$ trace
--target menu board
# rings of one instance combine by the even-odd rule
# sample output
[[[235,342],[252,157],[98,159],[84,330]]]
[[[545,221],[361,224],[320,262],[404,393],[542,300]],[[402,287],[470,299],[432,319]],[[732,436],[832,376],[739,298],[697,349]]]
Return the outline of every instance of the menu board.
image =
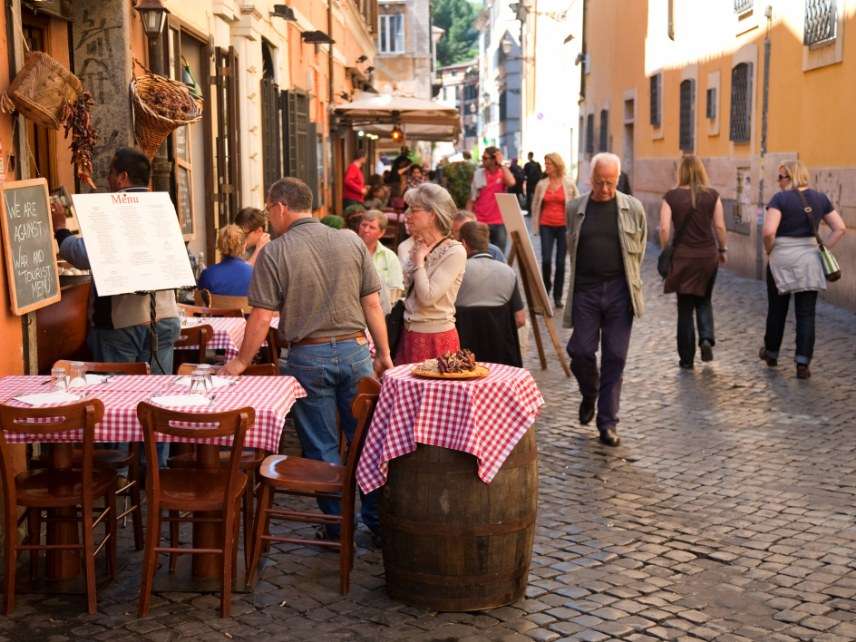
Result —
[[[46,179],[38,179],[6,182],[2,189],[2,240],[11,305],[14,314],[22,315],[60,300],[60,287],[53,238],[53,230],[50,213],[50,203]]]
[[[118,193],[76,194],[73,198],[93,277],[98,294],[102,296],[173,289],[195,286],[195,280],[174,207],[167,192],[119,192]]]

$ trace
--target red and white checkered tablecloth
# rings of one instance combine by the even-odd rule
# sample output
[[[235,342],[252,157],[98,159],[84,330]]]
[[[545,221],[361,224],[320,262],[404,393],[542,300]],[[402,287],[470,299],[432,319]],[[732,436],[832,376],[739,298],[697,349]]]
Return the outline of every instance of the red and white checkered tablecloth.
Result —
[[[188,412],[214,412],[250,406],[256,410],[255,424],[248,430],[245,440],[245,447],[277,452],[286,415],[296,400],[307,395],[295,378],[288,376],[264,377],[242,376],[235,379],[234,384],[218,388],[213,391],[214,397],[210,405],[172,408]],[[136,411],[138,403],[160,395],[188,393],[188,387],[179,384],[176,376],[153,375],[111,377],[104,383],[71,390],[84,398],[98,398],[103,402],[105,409],[104,419],[96,426],[95,440],[99,442],[134,442],[143,440],[142,428],[138,421]],[[26,404],[14,401],[14,397],[26,394],[50,392],[49,376],[7,376],[0,378],[0,400],[11,405],[26,407]],[[33,435],[7,435],[10,442],[24,443],[36,441],[73,441],[81,439],[79,434],[66,433],[53,438]],[[232,443],[230,438],[198,440],[199,443]],[[159,435],[163,441],[183,441],[166,435]]]
[[[243,317],[193,317],[181,319],[181,327],[183,328],[201,325],[211,325],[214,334],[208,344],[208,349],[215,350],[224,350],[228,360],[237,356],[245,333],[246,321]],[[275,315],[271,320],[270,327],[279,328],[279,316]],[[262,344],[267,346],[267,340]]]
[[[497,364],[485,364],[491,370],[487,377],[475,380],[442,380],[418,378],[410,374],[415,364],[407,364],[388,370],[383,376],[381,393],[357,468],[357,481],[364,492],[371,492],[386,482],[389,461],[414,451],[418,444],[438,446],[469,453],[478,459],[478,476],[486,483],[490,483],[514,447],[534,422],[543,403],[543,397],[528,370]]]

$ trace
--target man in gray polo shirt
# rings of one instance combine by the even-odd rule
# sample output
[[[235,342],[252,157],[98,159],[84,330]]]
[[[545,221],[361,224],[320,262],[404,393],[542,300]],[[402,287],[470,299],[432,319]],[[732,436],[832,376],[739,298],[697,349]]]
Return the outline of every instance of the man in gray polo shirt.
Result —
[[[351,436],[356,424],[350,408],[359,379],[392,367],[383,312],[379,301],[380,279],[364,244],[356,233],[328,228],[312,216],[312,193],[300,179],[284,178],[271,185],[266,206],[270,224],[278,237],[264,247],[256,262],[250,287],[249,304],[253,307],[238,356],[224,366],[223,373],[235,375],[244,371],[264,341],[274,312],[280,312],[279,338],[289,349],[284,373],[296,377],[309,396],[295,402],[294,415],[304,455],[308,458],[339,463],[337,412],[344,432]],[[363,498],[362,519],[372,531],[377,531],[379,524],[374,498]],[[339,500],[319,500],[320,509],[329,514],[339,514]],[[367,326],[376,347],[374,369],[365,334]],[[335,527],[327,526],[326,537],[338,538]]]

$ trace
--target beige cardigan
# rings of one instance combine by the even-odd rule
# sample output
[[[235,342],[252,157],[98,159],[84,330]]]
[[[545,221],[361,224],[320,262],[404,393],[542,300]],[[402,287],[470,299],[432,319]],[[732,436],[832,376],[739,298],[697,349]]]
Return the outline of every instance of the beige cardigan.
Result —
[[[544,195],[547,189],[549,182],[549,178],[544,178],[537,183],[532,201],[532,205],[530,213],[532,218],[532,228],[533,234],[538,234],[540,222],[540,212]],[[578,197],[579,193],[573,181],[565,174],[562,179],[565,198],[565,208],[567,209],[568,203]]]
[[[415,268],[409,260],[405,267],[405,288],[413,287],[405,301],[405,327],[410,331],[426,333],[434,333],[447,331],[455,328],[455,303],[465,270],[467,258],[465,249],[459,241],[447,240],[426,257],[424,268]]]

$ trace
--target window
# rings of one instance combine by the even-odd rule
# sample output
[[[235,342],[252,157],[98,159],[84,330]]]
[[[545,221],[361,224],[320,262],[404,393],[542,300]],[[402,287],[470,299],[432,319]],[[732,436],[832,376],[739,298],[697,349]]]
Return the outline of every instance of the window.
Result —
[[[837,0],[806,0],[805,8],[804,45],[814,45],[833,40],[837,37],[837,25],[838,21],[837,10]]]
[[[680,107],[679,130],[679,141],[680,149],[685,152],[692,152],[694,148],[694,118],[695,84],[694,80],[687,79],[680,82]]]
[[[598,151],[603,152],[608,150],[608,130],[609,126],[608,123],[609,119],[608,114],[608,110],[605,109],[600,111],[600,121],[599,144]]]
[[[379,41],[379,49],[380,53],[403,53],[405,49],[404,42],[404,14],[387,14],[380,16]]]
[[[586,128],[586,140],[585,149],[586,153],[590,155],[594,153],[594,115],[592,114],[587,115]]]
[[[504,123],[507,119],[508,95],[508,90],[504,90],[500,92],[499,101],[499,122]]]
[[[578,153],[581,155],[585,152],[585,121],[582,115],[579,118],[579,132],[578,149]]]
[[[656,74],[650,78],[650,122],[655,128],[659,128],[661,124],[661,90],[662,74]]]
[[[751,138],[752,76],[752,63],[741,63],[732,68],[732,75],[730,121],[730,140],[737,142],[749,142]]]
[[[711,120],[716,120],[716,88],[709,88],[706,92],[706,106],[705,113],[707,118]]]
[[[753,0],[734,0],[734,12],[739,15],[746,13],[752,10],[754,2]]]

